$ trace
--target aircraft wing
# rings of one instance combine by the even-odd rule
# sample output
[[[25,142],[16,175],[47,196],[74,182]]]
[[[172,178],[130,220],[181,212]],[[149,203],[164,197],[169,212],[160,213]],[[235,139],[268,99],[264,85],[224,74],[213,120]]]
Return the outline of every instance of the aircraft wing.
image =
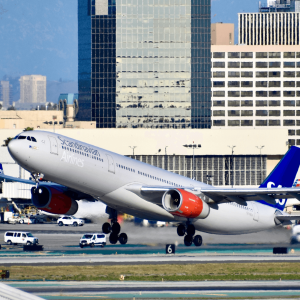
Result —
[[[276,204],[276,199],[280,199],[295,198],[300,200],[300,188],[295,187],[291,188],[219,188],[213,187],[209,188],[193,187],[180,187],[180,188],[188,191],[200,197],[206,196],[216,202],[227,201],[243,204],[247,201],[252,201],[263,200],[271,204]],[[129,190],[140,196],[146,200],[157,204],[161,204],[162,197],[165,192],[171,189],[179,188],[172,186],[147,186],[133,185],[126,188]]]
[[[287,221],[300,220],[300,215],[276,215],[276,218],[280,221]]]
[[[0,172],[0,181],[6,180],[4,181],[9,182],[18,182],[32,185],[36,185],[36,182],[32,180],[23,179],[10,176],[4,174]],[[4,180],[1,180],[2,179]]]

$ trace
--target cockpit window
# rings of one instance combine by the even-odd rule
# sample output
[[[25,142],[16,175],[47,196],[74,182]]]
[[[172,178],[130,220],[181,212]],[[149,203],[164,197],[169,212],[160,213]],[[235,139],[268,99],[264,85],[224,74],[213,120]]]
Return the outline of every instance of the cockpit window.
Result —
[[[26,139],[26,136],[19,136],[18,139]]]
[[[18,139],[19,135],[19,134],[15,136],[14,139]]]
[[[33,137],[31,137],[31,141],[36,142],[37,142],[35,138]]]
[[[28,135],[27,138],[27,140],[31,141],[31,139]]]

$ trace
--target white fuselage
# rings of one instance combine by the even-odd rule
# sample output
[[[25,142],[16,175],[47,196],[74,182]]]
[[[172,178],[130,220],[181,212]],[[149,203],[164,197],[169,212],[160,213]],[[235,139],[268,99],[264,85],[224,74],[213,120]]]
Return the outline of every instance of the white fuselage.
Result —
[[[18,164],[30,172],[44,174],[45,179],[91,195],[114,209],[145,219],[165,221],[186,221],[187,219],[180,218],[172,215],[161,206],[146,200],[126,188],[132,185],[153,186],[187,187],[200,189],[209,186],[203,183],[193,180],[118,154],[54,133],[39,131],[23,132],[23,135],[35,136],[37,142],[15,139],[10,142],[9,151]],[[204,219],[194,219],[190,220],[199,231],[221,234],[240,234],[260,231],[276,226],[274,220],[275,209],[257,202],[248,202],[246,207],[232,202],[210,205],[210,214]]]

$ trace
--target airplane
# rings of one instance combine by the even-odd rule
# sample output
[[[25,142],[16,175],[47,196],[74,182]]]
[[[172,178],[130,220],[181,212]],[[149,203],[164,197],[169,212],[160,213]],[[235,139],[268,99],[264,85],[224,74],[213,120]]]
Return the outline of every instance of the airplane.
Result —
[[[8,150],[13,159],[22,167],[31,173],[34,180],[26,180],[7,176],[0,172],[0,178],[6,180],[17,181],[31,184],[32,202],[38,209],[51,213],[73,215],[78,211],[78,200],[99,201],[107,205],[106,211],[112,222],[105,222],[102,227],[103,232],[109,235],[110,244],[126,244],[128,240],[127,234],[121,231],[121,227],[117,220],[117,212],[123,212],[144,219],[178,223],[177,234],[183,237],[185,246],[202,246],[202,238],[200,234],[196,234],[196,230],[213,234],[234,235],[261,231],[285,224],[291,224],[291,220],[299,220],[300,216],[291,216],[283,211],[288,198],[300,199],[300,187],[292,187],[298,172],[300,163],[300,148],[292,146],[271,173],[258,188],[231,188],[215,187],[147,164],[71,138],[55,133],[35,130],[19,133],[8,145]]]

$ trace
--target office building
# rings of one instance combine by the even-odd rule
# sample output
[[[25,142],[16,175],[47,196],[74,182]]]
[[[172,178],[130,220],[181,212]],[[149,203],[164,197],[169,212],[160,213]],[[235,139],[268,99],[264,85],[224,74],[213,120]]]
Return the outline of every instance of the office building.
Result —
[[[46,103],[46,76],[38,75],[24,75],[26,76],[21,76],[20,80],[19,78],[20,84],[20,103]]]
[[[0,81],[0,100],[2,103],[2,107],[7,108],[11,104],[12,98],[12,91],[11,86],[9,82],[10,81]]]
[[[265,4],[260,1],[259,2],[259,12],[299,12],[300,10],[300,0],[268,0],[266,4]]]
[[[216,127],[253,127],[257,128],[268,127],[286,128],[288,132],[290,145],[300,145],[300,54],[298,46],[223,46],[212,46],[212,100],[213,104],[212,111],[212,124]]]
[[[179,0],[175,1],[159,0],[140,1],[136,0],[98,0],[94,1],[78,0],[78,39],[79,47],[78,60],[79,68],[78,73],[79,109],[77,120],[96,121],[98,128],[211,128],[210,62],[210,47],[211,39],[210,16],[210,0]]]
[[[234,45],[234,24],[226,23],[215,23],[211,24],[211,45]]]

